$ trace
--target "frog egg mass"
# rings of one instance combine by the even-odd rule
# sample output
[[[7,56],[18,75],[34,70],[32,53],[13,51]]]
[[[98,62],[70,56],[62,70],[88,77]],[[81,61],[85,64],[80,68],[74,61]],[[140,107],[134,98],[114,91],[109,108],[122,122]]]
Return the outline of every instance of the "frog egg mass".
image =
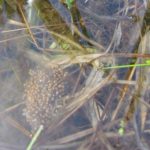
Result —
[[[24,91],[23,98],[25,102],[25,105],[24,114],[28,123],[29,123],[32,129],[35,130],[41,125],[45,126],[44,127],[49,125],[49,124],[55,116],[58,116],[60,111],[64,106],[65,105],[62,99],[65,90],[64,89],[65,82],[64,81],[65,76],[66,76],[62,69],[58,67],[51,67],[47,69],[38,69],[40,68],[33,69],[29,71],[29,79],[25,82],[24,87]]]

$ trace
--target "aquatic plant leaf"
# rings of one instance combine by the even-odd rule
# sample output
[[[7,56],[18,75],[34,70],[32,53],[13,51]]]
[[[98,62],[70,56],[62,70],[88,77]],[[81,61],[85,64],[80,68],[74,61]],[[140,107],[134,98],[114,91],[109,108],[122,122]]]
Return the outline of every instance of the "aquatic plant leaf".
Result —
[[[0,0],[0,10],[2,10],[3,6],[2,6],[4,1],[2,0]]]
[[[16,11],[17,9],[17,4],[16,6],[17,2],[16,0],[6,0],[6,1],[10,8]]]
[[[69,9],[71,8],[74,1],[75,0],[66,0],[66,3]]]

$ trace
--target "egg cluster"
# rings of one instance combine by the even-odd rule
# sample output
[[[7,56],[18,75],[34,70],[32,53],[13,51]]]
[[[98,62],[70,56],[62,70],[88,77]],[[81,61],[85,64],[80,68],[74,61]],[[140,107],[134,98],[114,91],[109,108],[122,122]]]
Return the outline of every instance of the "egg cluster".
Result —
[[[62,99],[64,95],[64,87],[65,83],[64,79],[66,75],[63,71],[63,70],[58,67],[51,67],[47,69],[42,68],[39,68],[33,69],[29,71],[29,78],[24,85],[24,91],[23,98],[25,101],[26,108],[25,106],[24,112],[27,122],[30,124],[32,129],[35,130],[41,125],[46,126],[48,126],[52,119],[59,114],[61,109],[66,105]]]

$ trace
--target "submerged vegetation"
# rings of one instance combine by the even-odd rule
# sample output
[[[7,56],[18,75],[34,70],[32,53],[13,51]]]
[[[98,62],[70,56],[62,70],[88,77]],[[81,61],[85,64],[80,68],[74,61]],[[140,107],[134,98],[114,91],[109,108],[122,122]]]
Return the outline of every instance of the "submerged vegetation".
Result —
[[[150,47],[149,43],[150,37],[149,25],[150,11],[150,1],[126,0],[99,0],[41,0],[0,0],[0,69],[0,85],[0,112],[1,117],[0,128],[0,135],[1,146],[3,149],[18,150],[30,149],[41,150],[52,150],[57,149],[64,150],[122,150],[127,149],[134,150],[138,149],[143,150],[150,150],[149,134],[150,84]]]

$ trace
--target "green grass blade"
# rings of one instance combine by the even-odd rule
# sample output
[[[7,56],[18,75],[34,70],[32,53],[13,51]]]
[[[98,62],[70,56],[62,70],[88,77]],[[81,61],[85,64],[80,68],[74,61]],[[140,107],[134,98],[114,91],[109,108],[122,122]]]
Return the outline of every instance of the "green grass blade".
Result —
[[[150,64],[149,63],[145,63],[143,64],[138,64],[124,65],[115,66],[105,67],[103,68],[104,70],[109,69],[119,69],[123,68],[136,67],[143,67],[150,66]]]
[[[43,125],[41,125],[31,140],[29,144],[30,145],[28,145],[26,150],[32,150],[32,148],[34,144],[37,140],[37,139],[44,128]]]

